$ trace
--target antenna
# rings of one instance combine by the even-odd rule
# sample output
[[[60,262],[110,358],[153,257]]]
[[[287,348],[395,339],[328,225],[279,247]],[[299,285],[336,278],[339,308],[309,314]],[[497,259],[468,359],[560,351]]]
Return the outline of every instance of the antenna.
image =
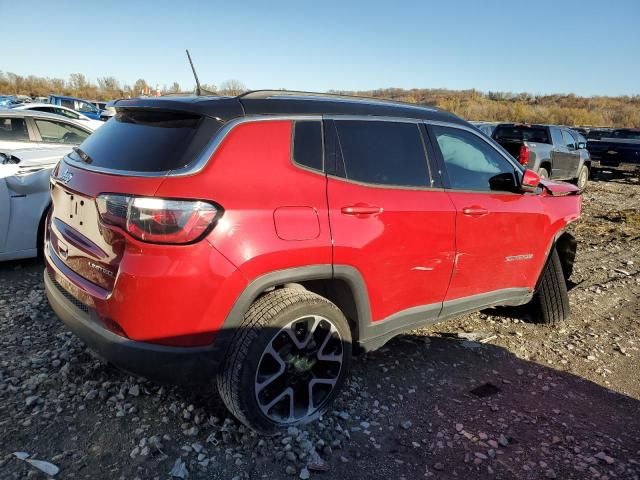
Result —
[[[186,53],[195,79],[196,85],[196,95],[199,96],[201,95],[201,89],[199,80],[192,61],[189,50],[187,49],[186,48]]]

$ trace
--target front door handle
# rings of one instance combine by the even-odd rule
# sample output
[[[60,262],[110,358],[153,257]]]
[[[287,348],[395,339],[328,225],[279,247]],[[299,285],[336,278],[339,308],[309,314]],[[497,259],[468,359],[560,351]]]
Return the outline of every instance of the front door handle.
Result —
[[[356,204],[354,205],[345,206],[341,208],[341,212],[346,215],[372,215],[382,213],[383,209],[380,207],[370,205],[362,204]]]
[[[490,212],[486,209],[478,206],[472,206],[470,207],[466,207],[462,209],[462,213],[465,215],[470,216],[483,216],[488,214]]]

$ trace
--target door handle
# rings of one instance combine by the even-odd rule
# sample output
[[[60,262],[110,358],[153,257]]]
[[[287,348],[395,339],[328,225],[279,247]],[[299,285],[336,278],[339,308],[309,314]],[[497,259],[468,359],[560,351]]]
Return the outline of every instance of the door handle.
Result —
[[[341,208],[341,213],[348,215],[372,215],[382,213],[383,209],[380,207],[362,204],[354,204],[356,205],[345,206]]]
[[[462,213],[465,215],[470,216],[483,216],[488,214],[489,210],[486,209],[481,207],[476,206],[472,206],[470,207],[466,207],[462,209]]]

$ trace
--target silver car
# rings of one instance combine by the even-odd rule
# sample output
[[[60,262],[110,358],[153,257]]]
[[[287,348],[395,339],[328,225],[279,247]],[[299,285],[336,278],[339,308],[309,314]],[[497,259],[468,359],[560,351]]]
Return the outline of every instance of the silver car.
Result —
[[[69,145],[60,147],[19,149],[7,151],[0,150],[0,261],[35,257],[43,243],[44,222],[51,203],[49,181],[52,169],[69,151]]]
[[[65,118],[49,113],[36,111],[12,109],[8,110],[0,110],[0,152],[10,150],[38,147],[45,148],[66,146],[68,151],[75,145],[82,143],[92,132],[90,128],[74,120]]]

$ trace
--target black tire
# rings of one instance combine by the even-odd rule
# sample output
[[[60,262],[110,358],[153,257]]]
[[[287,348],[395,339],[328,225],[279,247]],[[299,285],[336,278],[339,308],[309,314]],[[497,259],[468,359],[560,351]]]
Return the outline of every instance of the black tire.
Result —
[[[541,177],[539,178],[548,179],[549,177],[549,173],[546,168],[539,168],[538,173],[538,175]]]
[[[570,309],[567,288],[559,256],[554,247],[546,264],[540,278],[535,292],[532,301],[533,312],[538,323],[550,325],[555,325],[566,319],[569,315]]]
[[[587,184],[590,177],[589,168],[585,165],[583,165],[578,173],[578,177],[576,178],[574,182],[578,188],[582,191],[586,190]]]
[[[40,260],[44,258],[44,250],[45,246],[44,244],[45,232],[46,220],[51,207],[49,204],[43,213],[39,222],[37,233],[37,256]]]
[[[245,314],[243,324],[234,334],[224,366],[217,379],[218,389],[221,397],[231,414],[248,427],[260,433],[269,435],[289,426],[312,421],[324,413],[339,392],[348,374],[352,350],[350,329],[347,321],[343,314],[333,303],[318,295],[302,289],[292,288],[281,288],[268,293],[256,300]],[[333,325],[339,334],[340,341],[336,340],[337,336],[332,340],[341,345],[342,362],[339,368],[339,373],[334,377],[337,381],[311,414],[295,420],[278,422],[267,416],[270,412],[264,413],[258,402],[258,369],[269,347],[273,347],[280,335],[284,335],[285,343],[289,340],[282,329],[302,318],[306,318],[313,315],[322,317]],[[286,373],[293,369],[295,375],[300,375],[299,365],[295,362],[301,357],[294,355],[293,359],[284,360],[283,365],[287,364]],[[306,367],[304,375],[315,378],[315,372],[311,372],[320,361],[319,356],[322,351],[320,347],[310,367]],[[292,386],[285,381],[272,381],[281,385]],[[271,378],[290,377],[276,373]],[[315,407],[313,399],[306,403]]]

